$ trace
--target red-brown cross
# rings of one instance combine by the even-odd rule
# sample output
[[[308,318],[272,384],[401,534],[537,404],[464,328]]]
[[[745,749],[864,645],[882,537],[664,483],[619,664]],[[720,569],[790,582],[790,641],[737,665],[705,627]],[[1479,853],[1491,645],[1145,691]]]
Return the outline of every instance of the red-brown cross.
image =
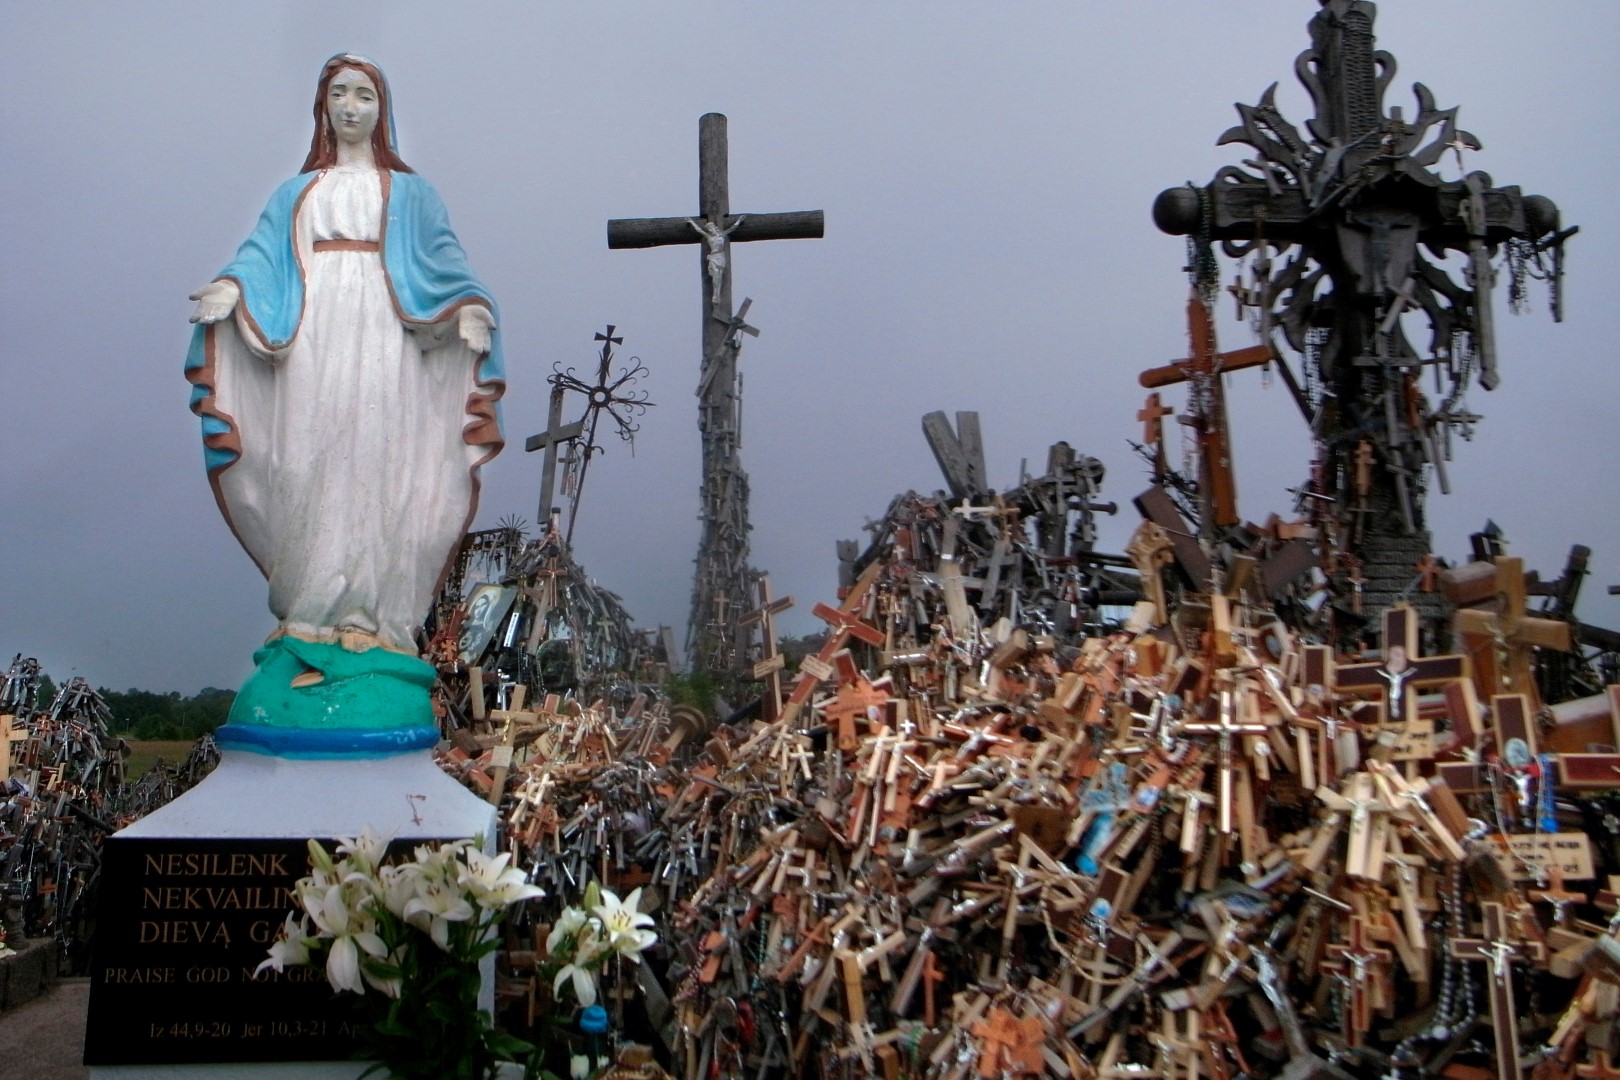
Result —
[[[1437,576],[1443,568],[1434,554],[1428,553],[1414,566],[1420,577],[1420,587],[1424,593],[1434,593]]]
[[[1358,1046],[1371,1025],[1371,979],[1383,977],[1392,960],[1391,950],[1373,947],[1368,940],[1366,920],[1356,915],[1350,921],[1350,939],[1347,944],[1329,944],[1324,951],[1330,958],[1317,966],[1339,973],[1348,981],[1348,1006],[1344,1011],[1344,1036],[1349,1045]]]
[[[816,673],[828,671],[828,663],[852,634],[872,644],[882,645],[884,639],[880,631],[861,622],[856,614],[863,606],[867,593],[884,570],[884,562],[875,560],[860,576],[837,609],[818,603],[812,611],[829,622],[829,634],[814,659],[815,664],[803,663],[782,715],[791,724],[825,674]]]
[[[1136,419],[1144,423],[1143,440],[1145,445],[1157,445],[1163,441],[1162,418],[1173,414],[1175,410],[1161,403],[1161,396],[1157,391],[1147,396],[1143,408],[1136,415]]]
[[[1490,1008],[1499,1076],[1505,1080],[1522,1080],[1522,1072],[1519,1063],[1518,1019],[1515,1007],[1511,963],[1519,948],[1509,941],[1504,908],[1500,902],[1488,901],[1481,904],[1483,931],[1482,939],[1455,937],[1450,942],[1451,955],[1462,959],[1488,962]]]
[[[978,1075],[985,1080],[1006,1077],[1044,1076],[1045,1064],[1041,1049],[1044,1038],[1044,1029],[1039,1015],[1019,1018],[1001,1007],[992,1007],[988,1017],[978,1022],[969,1030],[982,1041],[978,1065]]]

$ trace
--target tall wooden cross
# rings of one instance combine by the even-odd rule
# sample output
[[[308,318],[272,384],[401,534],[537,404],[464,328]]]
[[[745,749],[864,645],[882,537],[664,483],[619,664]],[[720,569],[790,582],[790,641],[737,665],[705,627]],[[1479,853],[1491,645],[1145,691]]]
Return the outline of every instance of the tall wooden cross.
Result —
[[[716,627],[710,618],[716,593],[745,597],[752,593],[752,573],[748,566],[748,482],[739,462],[741,405],[737,363],[741,332],[752,331],[733,315],[730,245],[750,241],[822,237],[825,228],[823,211],[732,215],[729,205],[727,123],[725,116],[712,112],[699,119],[699,208],[697,217],[610,219],[607,228],[609,249],[700,243],[702,360],[699,388],[703,470],[700,492],[702,531],[689,620],[687,648],[693,670],[729,670],[741,664],[747,637],[737,626],[738,604],[730,621]]]
[[[553,384],[551,395],[547,430],[525,440],[525,451],[532,452],[538,450],[545,450],[539,505],[537,513],[537,525],[544,532],[548,527],[552,516],[558,444],[579,438],[584,428],[584,419],[564,425],[561,421],[562,417],[564,386]]]

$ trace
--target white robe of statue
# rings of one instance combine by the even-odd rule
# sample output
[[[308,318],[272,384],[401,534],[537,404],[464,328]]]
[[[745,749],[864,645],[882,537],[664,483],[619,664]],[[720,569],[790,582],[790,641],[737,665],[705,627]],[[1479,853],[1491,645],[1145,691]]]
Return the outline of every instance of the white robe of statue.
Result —
[[[218,479],[236,534],[269,578],[269,605],[287,633],[327,641],[337,632],[357,630],[408,650],[432,599],[434,587],[463,532],[475,494],[473,466],[489,449],[467,445],[462,436],[466,402],[474,392],[475,354],[458,338],[456,320],[409,330],[397,314],[378,250],[313,250],[317,240],[379,241],[383,200],[378,170],[364,165],[329,168],[304,196],[296,218],[295,247],[306,274],[303,317],[292,344],[281,354],[270,354],[241,310],[219,330],[217,408],[242,422],[242,457]]]

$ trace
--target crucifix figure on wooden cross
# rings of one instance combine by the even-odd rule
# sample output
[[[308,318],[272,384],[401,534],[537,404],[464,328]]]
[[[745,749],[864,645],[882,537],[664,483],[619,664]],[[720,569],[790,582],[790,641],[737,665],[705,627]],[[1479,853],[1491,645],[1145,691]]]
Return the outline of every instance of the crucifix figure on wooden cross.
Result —
[[[711,112],[700,119],[699,215],[609,220],[607,230],[609,248],[633,248],[695,243],[704,245],[700,262],[703,359],[699,382],[699,424],[704,454],[700,496],[702,531],[689,619],[687,649],[693,670],[730,670],[742,664],[747,637],[737,626],[738,610],[718,626],[710,619],[716,593],[739,597],[750,595],[754,575],[748,566],[748,483],[739,461],[741,394],[737,363],[739,333],[758,333],[733,314],[731,290],[735,275],[729,252],[735,242],[822,237],[825,217],[821,211],[732,215],[729,204],[726,117]]]

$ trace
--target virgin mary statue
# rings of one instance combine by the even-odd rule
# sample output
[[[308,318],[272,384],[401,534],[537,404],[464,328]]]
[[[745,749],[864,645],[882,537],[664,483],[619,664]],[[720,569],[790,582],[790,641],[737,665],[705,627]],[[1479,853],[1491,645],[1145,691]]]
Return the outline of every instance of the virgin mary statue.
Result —
[[[417,629],[476,509],[479,467],[503,447],[495,408],[504,386],[494,301],[471,272],[438,195],[397,154],[387,82],[375,62],[341,53],[325,63],[317,86],[311,149],[301,171],[278,188],[236,257],[194,296],[196,327],[186,365],[194,412],[201,417],[206,469],[222,515],[269,583],[269,606],[279,623],[221,733],[222,743],[296,756],[429,744],[436,736],[427,696],[433,669],[416,657]]]

